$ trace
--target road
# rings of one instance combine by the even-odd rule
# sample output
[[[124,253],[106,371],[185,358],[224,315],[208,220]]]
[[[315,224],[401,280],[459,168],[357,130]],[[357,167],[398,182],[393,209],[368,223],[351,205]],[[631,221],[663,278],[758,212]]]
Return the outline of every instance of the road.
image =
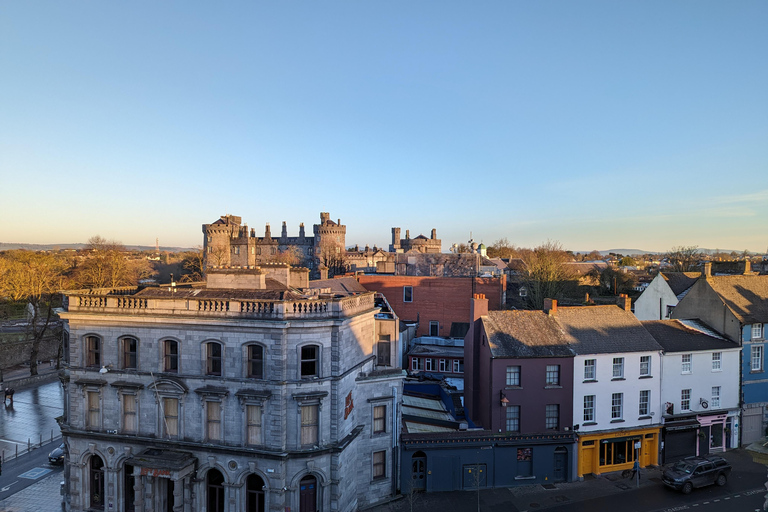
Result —
[[[2,467],[2,475],[0,475],[0,501],[35,483],[39,480],[54,473],[60,473],[64,470],[62,465],[51,465],[48,461],[48,454],[62,442],[59,440],[45,444],[41,447],[19,457],[5,462]]]

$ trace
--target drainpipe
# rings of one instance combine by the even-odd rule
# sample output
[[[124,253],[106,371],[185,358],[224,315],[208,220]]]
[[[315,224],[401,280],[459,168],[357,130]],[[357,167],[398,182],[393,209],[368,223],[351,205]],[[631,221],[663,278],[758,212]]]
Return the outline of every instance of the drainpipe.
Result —
[[[399,461],[399,433],[397,429],[398,425],[397,419],[398,399],[397,387],[392,387],[393,406],[392,407],[392,464],[393,470],[392,495],[396,496],[399,486],[399,478],[400,474]]]

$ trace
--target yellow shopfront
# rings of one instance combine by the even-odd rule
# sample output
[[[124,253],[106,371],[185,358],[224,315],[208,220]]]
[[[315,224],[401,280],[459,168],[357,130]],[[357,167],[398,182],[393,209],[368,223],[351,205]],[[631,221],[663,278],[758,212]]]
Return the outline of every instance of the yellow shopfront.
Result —
[[[658,447],[660,428],[654,428],[636,429],[597,433],[584,433],[579,436],[578,463],[578,477],[591,473],[597,475],[602,473],[632,468],[637,457],[641,467],[658,464]]]

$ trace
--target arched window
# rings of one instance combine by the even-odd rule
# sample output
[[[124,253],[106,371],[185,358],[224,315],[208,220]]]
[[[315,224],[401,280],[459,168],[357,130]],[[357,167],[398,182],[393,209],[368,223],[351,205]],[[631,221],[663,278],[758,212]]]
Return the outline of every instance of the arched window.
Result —
[[[320,347],[316,345],[307,345],[300,348],[300,378],[306,378],[319,377],[319,365]]]
[[[173,340],[163,340],[163,371],[170,373],[179,373],[179,345],[177,341]]]
[[[206,375],[221,376],[222,374],[222,344],[215,342],[208,342],[206,345]]]
[[[121,339],[122,349],[122,367],[125,369],[137,369],[138,359],[138,339],[131,337],[125,337]]]
[[[96,336],[87,336],[85,340],[86,358],[86,364],[88,367],[97,368],[101,366],[101,339]]]
[[[224,512],[225,499],[224,494],[224,476],[216,469],[212,469],[208,471],[206,478],[207,500],[207,512]]]
[[[248,352],[247,357],[247,375],[249,378],[264,379],[264,350],[262,346],[254,344],[247,347]]]
[[[89,466],[89,483],[90,505],[91,508],[99,508],[103,509],[104,505],[104,492],[105,488],[104,483],[104,465],[102,459],[96,455],[90,457]]]
[[[300,483],[300,503],[299,512],[317,512],[317,481],[315,477],[311,475],[303,477]]]
[[[264,485],[262,478],[255,474],[249,474],[246,480],[246,512],[262,512],[265,510]]]

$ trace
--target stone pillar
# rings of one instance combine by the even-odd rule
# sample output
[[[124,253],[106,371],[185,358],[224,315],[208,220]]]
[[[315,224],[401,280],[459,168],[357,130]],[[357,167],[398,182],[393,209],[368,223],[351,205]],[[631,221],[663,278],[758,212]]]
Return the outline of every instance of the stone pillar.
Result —
[[[173,512],[184,512],[184,496],[183,496],[185,485],[185,480],[170,480],[174,483],[173,496],[174,501],[173,506]]]
[[[143,490],[144,484],[144,477],[140,475],[140,468],[135,466],[134,471],[134,504],[135,512],[145,512],[144,501],[144,494]]]
[[[184,504],[183,508],[184,512],[192,512],[192,478],[188,476],[183,479],[184,484],[183,489],[183,496]]]

